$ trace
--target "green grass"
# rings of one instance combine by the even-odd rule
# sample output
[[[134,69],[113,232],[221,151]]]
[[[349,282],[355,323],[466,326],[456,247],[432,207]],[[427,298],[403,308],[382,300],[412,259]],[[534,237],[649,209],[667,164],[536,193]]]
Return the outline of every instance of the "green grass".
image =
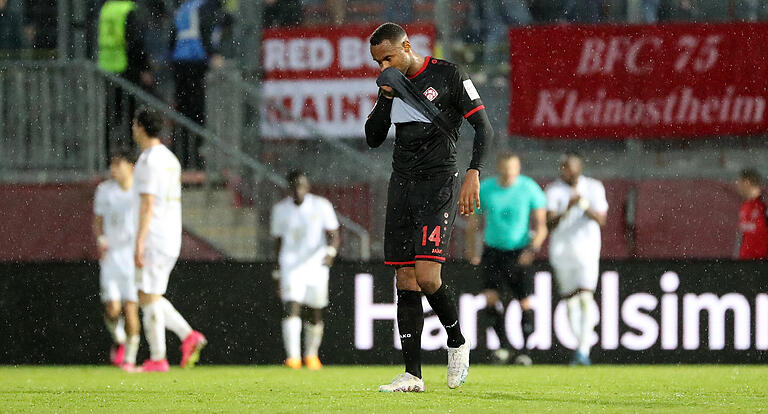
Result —
[[[395,414],[415,412],[463,413],[558,412],[578,413],[585,412],[722,412],[735,413],[768,411],[768,368],[760,366],[598,366],[586,368],[539,366],[530,368],[473,366],[466,384],[455,391],[445,387],[445,367],[431,366],[425,368],[426,394],[386,394],[377,392],[377,387],[399,373],[400,367],[386,366],[327,367],[320,372],[292,371],[279,367],[248,367],[200,366],[188,371],[172,368],[170,373],[127,374],[109,367],[0,367],[0,412],[192,412],[266,412],[273,413],[328,412],[379,413]]]

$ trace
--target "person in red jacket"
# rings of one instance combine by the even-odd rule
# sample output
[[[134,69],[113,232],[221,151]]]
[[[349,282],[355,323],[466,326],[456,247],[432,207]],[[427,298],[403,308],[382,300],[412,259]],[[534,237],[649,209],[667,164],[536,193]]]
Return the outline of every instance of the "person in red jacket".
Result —
[[[766,204],[761,200],[762,184],[762,179],[759,173],[753,169],[743,169],[736,183],[737,191],[744,200],[739,212],[739,221],[740,243],[738,251],[738,260],[745,260],[766,259],[768,255],[768,222],[766,218]]]

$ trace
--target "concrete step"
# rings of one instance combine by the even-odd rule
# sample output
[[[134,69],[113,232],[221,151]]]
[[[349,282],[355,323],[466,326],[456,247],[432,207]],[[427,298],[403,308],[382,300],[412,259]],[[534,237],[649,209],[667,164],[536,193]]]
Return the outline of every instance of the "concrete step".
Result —
[[[253,260],[257,259],[259,239],[262,233],[259,218],[254,209],[244,208],[234,208],[232,201],[232,193],[227,189],[186,188],[183,193],[182,200],[183,223],[186,229],[210,243],[229,257],[238,260]]]

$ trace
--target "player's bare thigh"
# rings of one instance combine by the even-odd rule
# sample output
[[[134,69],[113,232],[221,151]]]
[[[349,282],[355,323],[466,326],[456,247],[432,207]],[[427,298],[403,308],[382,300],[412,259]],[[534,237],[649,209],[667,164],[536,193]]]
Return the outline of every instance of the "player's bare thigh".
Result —
[[[163,296],[162,294],[146,293],[140,290],[139,289],[138,295],[139,299],[139,303],[141,306],[145,306],[156,301],[161,299]]]
[[[442,284],[441,277],[441,272],[442,264],[438,262],[417,260],[414,267],[402,267],[397,269],[396,276],[396,286],[399,290],[422,291],[426,294],[431,294],[438,290]]]
[[[105,312],[107,318],[111,319],[115,319],[119,318],[122,312],[122,305],[121,301],[117,300],[109,300],[104,302]]]

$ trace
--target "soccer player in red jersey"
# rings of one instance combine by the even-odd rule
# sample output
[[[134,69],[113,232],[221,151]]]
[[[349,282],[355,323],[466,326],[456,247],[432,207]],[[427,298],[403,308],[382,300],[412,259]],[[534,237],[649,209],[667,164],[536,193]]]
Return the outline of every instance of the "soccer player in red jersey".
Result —
[[[766,206],[761,197],[762,178],[758,172],[753,169],[743,169],[736,183],[737,191],[744,200],[739,212],[739,223],[740,241],[738,260],[746,260],[765,259],[768,255],[768,222],[766,218]]]

